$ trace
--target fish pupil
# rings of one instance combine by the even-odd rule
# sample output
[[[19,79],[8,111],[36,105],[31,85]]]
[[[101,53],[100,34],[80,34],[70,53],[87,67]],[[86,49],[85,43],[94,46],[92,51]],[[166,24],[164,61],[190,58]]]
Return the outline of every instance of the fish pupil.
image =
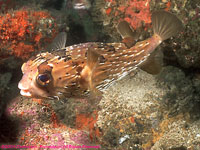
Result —
[[[37,77],[41,80],[39,81],[46,82],[50,80],[50,77],[46,74],[42,74]]]

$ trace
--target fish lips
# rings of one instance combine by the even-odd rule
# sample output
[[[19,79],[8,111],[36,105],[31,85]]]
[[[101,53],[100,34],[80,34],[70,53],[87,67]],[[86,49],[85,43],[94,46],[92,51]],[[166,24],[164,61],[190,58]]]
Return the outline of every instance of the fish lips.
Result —
[[[23,86],[24,85],[19,82],[18,87],[20,90],[20,94],[27,97],[31,97],[32,95],[29,90],[30,89],[28,89]]]

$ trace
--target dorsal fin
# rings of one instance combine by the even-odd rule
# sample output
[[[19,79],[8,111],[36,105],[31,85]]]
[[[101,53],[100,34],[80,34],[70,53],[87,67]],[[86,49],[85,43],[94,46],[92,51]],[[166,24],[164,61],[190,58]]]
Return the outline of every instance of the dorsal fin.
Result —
[[[59,50],[65,48],[65,47],[67,36],[66,32],[62,32],[58,34],[53,41],[51,45],[50,43],[50,45],[47,49],[49,50],[47,51]]]
[[[117,29],[121,36],[123,40],[122,41],[128,48],[132,47],[136,42],[138,38],[138,36],[137,32],[134,32],[134,31],[126,21],[122,21],[117,25]]]
[[[151,54],[148,59],[139,66],[139,68],[147,72],[148,73],[155,75],[156,74],[160,73],[161,69],[162,71],[163,61],[163,52],[161,50],[157,50],[152,53]]]

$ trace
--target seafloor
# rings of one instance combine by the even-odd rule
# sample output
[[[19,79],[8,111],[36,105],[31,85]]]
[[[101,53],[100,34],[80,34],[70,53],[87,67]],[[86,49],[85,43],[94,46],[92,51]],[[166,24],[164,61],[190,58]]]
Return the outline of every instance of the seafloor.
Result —
[[[80,1],[74,0],[45,0],[41,1],[37,0],[0,0],[0,54],[0,143],[1,149],[9,148],[8,145],[12,146],[11,150],[18,145],[21,150],[23,145],[25,149],[65,149],[71,145],[71,149],[94,149],[117,150],[200,150],[200,35],[200,0],[194,0],[87,0],[79,0],[84,4],[89,6],[84,9],[74,9],[74,4]],[[31,98],[27,98],[20,96],[17,85],[22,76],[21,69],[22,64],[41,50],[45,51],[46,47],[59,32],[63,31],[67,32],[67,45],[92,41],[111,42],[120,42],[121,38],[116,29],[118,22],[122,20],[128,21],[132,27],[138,34],[138,41],[143,40],[152,35],[151,22],[151,12],[161,9],[172,12],[178,16],[182,21],[184,25],[183,31],[176,36],[163,42],[158,48],[164,52],[164,66],[161,72],[157,75],[151,75],[139,69],[136,70],[121,80],[115,83],[104,92],[103,97],[99,103],[98,107],[90,106],[85,98],[81,99],[44,100]],[[85,147],[77,148],[85,144]]]

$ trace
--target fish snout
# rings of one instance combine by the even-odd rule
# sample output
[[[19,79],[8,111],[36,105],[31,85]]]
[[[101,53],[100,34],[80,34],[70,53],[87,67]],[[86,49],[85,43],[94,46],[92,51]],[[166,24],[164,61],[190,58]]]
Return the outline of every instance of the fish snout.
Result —
[[[23,96],[31,97],[32,95],[30,92],[29,87],[22,83],[22,82],[21,80],[18,84],[18,88],[20,89],[20,94]]]

